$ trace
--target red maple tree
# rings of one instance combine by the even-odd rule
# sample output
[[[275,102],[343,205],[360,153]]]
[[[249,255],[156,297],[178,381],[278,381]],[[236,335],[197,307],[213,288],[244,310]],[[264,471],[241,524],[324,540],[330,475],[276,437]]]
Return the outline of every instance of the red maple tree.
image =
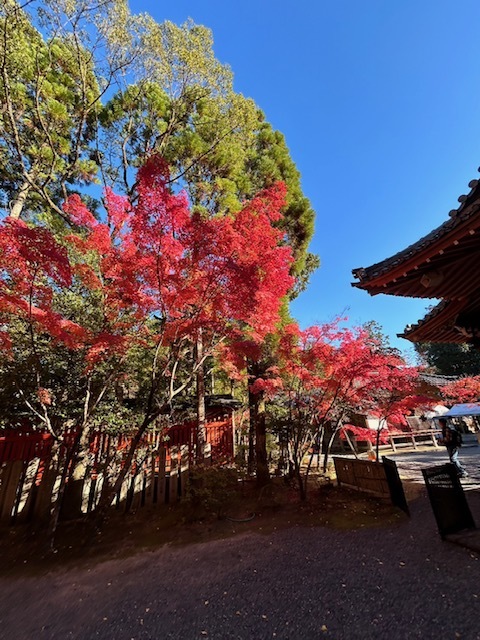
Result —
[[[323,448],[325,472],[328,462],[328,456],[334,439],[352,413],[369,413],[387,418],[402,411],[413,403],[416,379],[419,370],[407,366],[404,360],[394,352],[382,349],[378,341],[362,328],[344,328],[339,319],[331,323],[311,327],[301,332],[295,323],[286,327],[279,345],[280,366],[278,372],[282,387],[281,392],[275,375],[256,381],[254,385],[271,391],[277,401],[285,405],[287,415],[289,458],[299,485],[301,497],[305,497],[306,481],[302,476],[301,465],[306,452],[318,443]]]
[[[62,437],[51,416],[62,399],[54,397],[43,380],[43,365],[39,351],[39,336],[44,336],[83,358],[82,387],[85,391],[76,442],[78,461],[86,450],[93,416],[114,383],[132,374],[125,365],[132,350],[143,350],[142,368],[148,363],[148,372],[142,374],[150,381],[142,403],[142,416],[137,422],[131,446],[106,501],[119,489],[134,457],[136,448],[148,426],[171,405],[173,398],[187,388],[205,359],[219,343],[247,335],[251,341],[258,341],[275,328],[282,298],[293,284],[289,271],[292,262],[291,249],[283,243],[283,234],[272,224],[280,218],[285,199],[285,187],[280,182],[250,201],[235,215],[210,218],[191,213],[186,195],[170,193],[168,170],[162,159],[154,156],[139,170],[135,203],[108,190],[105,194],[106,221],[98,221],[76,194],[65,203],[64,210],[72,223],[72,231],[55,238],[49,230],[9,219],[0,226],[0,291],[1,347],[5,355],[12,354],[15,347],[13,319],[20,319],[29,328],[31,352],[38,354],[36,391],[29,396],[20,388],[28,407],[60,442]],[[73,285],[77,296],[76,312],[59,304],[63,294],[68,295]],[[201,357],[191,359],[192,348],[201,333],[204,348]]]

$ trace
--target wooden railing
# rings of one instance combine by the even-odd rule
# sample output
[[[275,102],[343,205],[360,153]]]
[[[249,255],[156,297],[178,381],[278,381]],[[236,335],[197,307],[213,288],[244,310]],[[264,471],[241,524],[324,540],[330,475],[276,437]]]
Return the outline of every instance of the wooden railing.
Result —
[[[414,449],[418,449],[418,446],[422,444],[431,444],[436,448],[438,448],[438,442],[436,436],[438,432],[431,428],[427,428],[428,424],[424,422],[419,418],[415,416],[407,416],[408,429],[394,433],[389,433],[389,441],[394,452],[397,452],[397,445],[404,443],[408,445],[412,445]]]
[[[23,429],[22,431],[3,431],[0,437],[0,521],[11,523],[47,519],[51,505],[56,498],[65,450],[54,456],[54,440],[50,434]],[[189,466],[194,452],[193,445],[195,422],[171,427],[168,431],[147,433],[140,444],[133,463],[114,502],[115,506],[135,509],[148,504],[160,504],[177,500],[184,490]],[[95,431],[91,437],[87,464],[84,476],[81,480],[81,512],[87,513],[93,510],[99,501],[106,474],[121,466],[131,440],[127,435],[113,436],[101,431]],[[233,458],[233,436],[232,421],[227,419],[206,424],[206,461],[224,461]],[[76,432],[72,430],[65,434],[67,445],[72,443]]]

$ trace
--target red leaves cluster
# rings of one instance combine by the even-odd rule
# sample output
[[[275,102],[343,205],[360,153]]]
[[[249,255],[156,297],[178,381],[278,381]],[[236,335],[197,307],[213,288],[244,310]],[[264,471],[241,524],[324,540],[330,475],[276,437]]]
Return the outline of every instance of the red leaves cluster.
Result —
[[[318,421],[344,419],[351,411],[369,414],[395,422],[404,420],[403,414],[410,412],[411,408],[427,399],[416,396],[419,368],[407,366],[403,358],[396,353],[383,348],[364,328],[342,328],[338,319],[333,323],[311,327],[301,332],[296,325],[287,326],[280,343],[280,351],[282,362],[282,375],[286,393],[295,395],[295,405],[316,416]]]
[[[5,328],[0,336],[0,346],[8,348],[11,338],[8,331],[9,318],[17,315],[70,348],[84,347],[87,361],[93,364],[115,353],[122,353],[144,334],[145,328],[153,314],[161,320],[163,345],[184,337],[194,339],[199,329],[217,335],[239,335],[240,331],[256,341],[275,328],[282,298],[293,284],[289,271],[292,261],[290,248],[282,245],[282,234],[271,223],[279,218],[285,201],[285,187],[281,184],[273,186],[245,205],[237,215],[209,218],[191,214],[185,194],[172,194],[168,187],[168,172],[164,161],[154,156],[138,173],[138,197],[135,204],[109,190],[105,192],[106,222],[98,221],[77,196],[72,196],[63,207],[76,229],[59,240],[49,230],[39,227],[32,228],[20,221],[5,220],[0,227],[0,318]],[[81,318],[71,319],[56,311],[54,300],[56,293],[68,289],[73,284],[97,301],[99,316],[103,319],[97,330],[83,325]]]
[[[447,384],[441,387],[440,389],[443,399],[449,404],[476,402],[480,399],[480,376],[473,376],[469,377],[465,377]]]
[[[388,433],[383,430],[377,431],[373,429],[348,424],[344,424],[340,431],[340,436],[342,440],[347,438],[345,431],[361,440],[375,444],[378,438],[380,444],[387,444],[389,441]]]
[[[82,328],[76,323],[55,312],[52,306],[54,291],[63,288],[68,288],[72,281],[72,271],[66,248],[57,242],[49,230],[42,228],[30,228],[23,221],[6,219],[2,224],[0,231],[0,319],[2,328],[0,332],[0,346],[7,350],[11,345],[11,337],[8,330],[8,317],[25,317],[73,349],[84,336]]]

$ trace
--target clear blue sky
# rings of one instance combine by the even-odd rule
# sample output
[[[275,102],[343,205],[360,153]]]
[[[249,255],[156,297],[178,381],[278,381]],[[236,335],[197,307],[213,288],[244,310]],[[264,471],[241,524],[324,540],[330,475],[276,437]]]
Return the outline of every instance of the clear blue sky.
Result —
[[[381,324],[393,345],[409,352],[411,344],[395,335],[423,316],[428,302],[387,296],[373,297],[352,287],[351,269],[370,265],[406,247],[446,220],[450,209],[458,207],[457,196],[468,192],[468,182],[476,176],[480,158],[480,37],[480,3],[473,0],[334,0],[282,0],[247,0],[237,3],[220,0],[177,0],[171,3],[129,0],[132,12],[149,12],[158,22],[168,19],[180,25],[189,17],[213,30],[215,57],[233,68],[236,91],[254,99],[274,127],[284,133],[290,152],[301,174],[303,190],[316,211],[316,232],[310,249],[321,256],[321,267],[312,278],[309,288],[293,305],[292,312],[302,327],[329,320],[345,312],[353,325],[374,319]]]

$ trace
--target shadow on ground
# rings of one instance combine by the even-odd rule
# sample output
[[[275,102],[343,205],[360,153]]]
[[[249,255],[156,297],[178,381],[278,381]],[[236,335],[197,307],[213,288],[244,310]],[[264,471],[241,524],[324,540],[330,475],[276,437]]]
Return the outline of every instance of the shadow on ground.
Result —
[[[34,531],[26,526],[0,529],[4,559],[0,568],[0,575],[38,575],[56,568],[69,568],[92,565],[107,560],[124,558],[146,550],[151,550],[166,546],[176,546],[222,539],[246,533],[269,534],[275,531],[293,527],[324,527],[345,530],[393,525],[404,520],[405,515],[386,501],[326,482],[313,477],[306,502],[300,502],[296,491],[282,481],[274,482],[260,493],[252,487],[242,487],[232,501],[229,509],[223,515],[205,513],[198,519],[181,503],[153,508],[143,508],[132,514],[113,513],[99,532],[92,532],[88,522],[80,520],[60,524],[52,550],[47,542],[43,531]]]

